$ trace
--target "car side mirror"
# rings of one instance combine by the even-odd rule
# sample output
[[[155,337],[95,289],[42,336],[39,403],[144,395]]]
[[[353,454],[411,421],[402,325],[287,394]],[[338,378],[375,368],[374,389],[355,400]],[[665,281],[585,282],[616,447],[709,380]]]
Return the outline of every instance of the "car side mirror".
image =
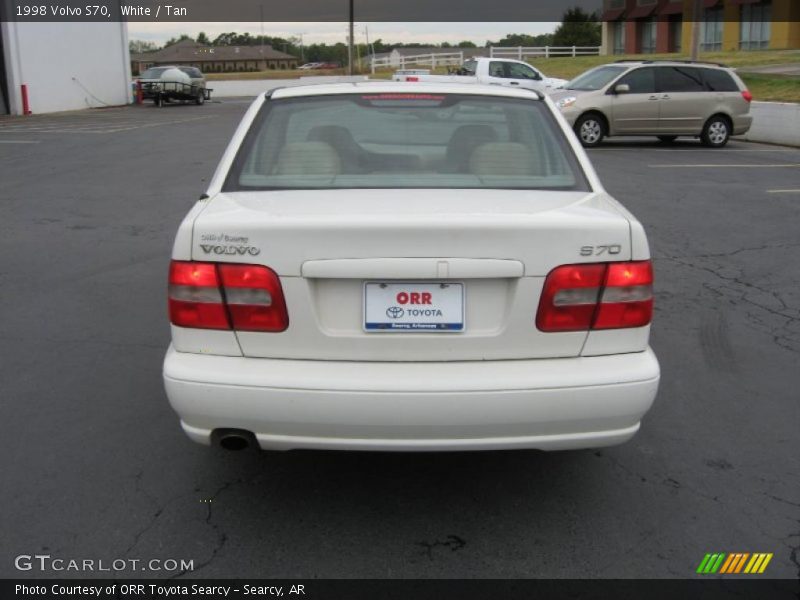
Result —
[[[630,88],[629,84],[619,84],[614,87],[614,93],[617,94],[623,94],[630,93]]]

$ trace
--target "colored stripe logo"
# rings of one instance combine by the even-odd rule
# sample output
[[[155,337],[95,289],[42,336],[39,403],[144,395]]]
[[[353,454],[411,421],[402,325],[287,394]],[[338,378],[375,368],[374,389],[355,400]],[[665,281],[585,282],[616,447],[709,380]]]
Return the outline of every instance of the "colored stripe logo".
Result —
[[[704,556],[695,573],[702,574],[762,574],[766,569],[773,556],[773,553],[709,553]]]

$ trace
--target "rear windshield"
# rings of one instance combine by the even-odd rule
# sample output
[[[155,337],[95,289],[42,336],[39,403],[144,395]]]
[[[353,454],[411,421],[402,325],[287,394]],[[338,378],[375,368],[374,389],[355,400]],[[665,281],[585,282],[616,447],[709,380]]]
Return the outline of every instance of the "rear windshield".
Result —
[[[202,77],[202,74],[198,69],[189,67],[181,67],[180,70],[191,77],[196,78]]]
[[[384,188],[467,188],[588,190],[588,185],[563,133],[545,105],[540,100],[430,93],[361,93],[267,101],[249,131],[226,180],[225,190]]]
[[[160,79],[163,72],[167,70],[166,66],[159,68],[151,68],[146,70],[141,76],[142,79]]]
[[[604,66],[589,71],[577,77],[563,87],[570,90],[591,91],[598,90],[604,87],[627,69],[627,67],[621,66]]]

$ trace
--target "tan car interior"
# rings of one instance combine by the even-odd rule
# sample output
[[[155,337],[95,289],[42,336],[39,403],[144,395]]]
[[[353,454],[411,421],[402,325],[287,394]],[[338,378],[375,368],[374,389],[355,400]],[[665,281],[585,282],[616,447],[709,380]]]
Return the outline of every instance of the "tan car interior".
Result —
[[[360,146],[344,126],[321,126],[310,130],[306,141],[288,143],[280,150],[274,172],[279,175],[329,175],[394,171],[399,172],[419,170],[421,166],[419,156],[370,152]],[[481,176],[504,176],[511,177],[544,175],[546,171],[544,157],[527,146],[517,142],[500,142],[494,129],[490,125],[469,124],[456,129],[446,147],[443,165],[436,169],[440,172],[470,174]]]

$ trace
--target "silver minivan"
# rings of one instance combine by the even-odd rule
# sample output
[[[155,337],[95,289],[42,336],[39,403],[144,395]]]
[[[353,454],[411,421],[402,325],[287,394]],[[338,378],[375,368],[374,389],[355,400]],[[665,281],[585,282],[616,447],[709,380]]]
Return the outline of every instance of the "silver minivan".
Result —
[[[723,65],[681,61],[621,61],[590,69],[567,84],[551,97],[584,146],[595,147],[607,136],[656,136],[665,143],[673,142],[678,136],[699,137],[706,146],[723,147],[731,136],[747,133],[752,123],[750,108],[752,96],[736,73]]]

